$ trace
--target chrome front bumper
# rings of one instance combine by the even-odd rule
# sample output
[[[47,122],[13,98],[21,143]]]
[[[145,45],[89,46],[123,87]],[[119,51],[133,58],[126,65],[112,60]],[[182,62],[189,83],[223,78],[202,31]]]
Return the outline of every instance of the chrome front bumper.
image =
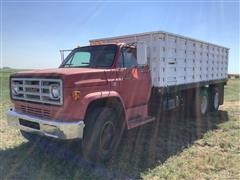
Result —
[[[19,113],[14,110],[12,108],[7,111],[7,117],[8,125],[14,127],[18,128],[24,131],[35,133],[41,135],[55,138],[60,139],[82,139],[83,135],[83,130],[85,125],[83,121],[75,122],[59,122],[52,120],[44,119]]]

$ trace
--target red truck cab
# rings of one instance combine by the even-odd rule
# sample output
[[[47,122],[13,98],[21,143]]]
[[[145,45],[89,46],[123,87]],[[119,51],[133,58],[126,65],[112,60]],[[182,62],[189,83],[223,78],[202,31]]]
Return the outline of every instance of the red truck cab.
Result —
[[[109,159],[116,148],[125,127],[129,129],[154,120],[148,116],[148,103],[150,96],[152,86],[149,68],[147,65],[138,65],[136,46],[124,44],[104,44],[102,45],[95,45],[76,48],[71,52],[57,69],[37,70],[16,73],[10,77],[10,94],[14,107],[7,112],[9,124],[19,128],[24,137],[28,139],[35,134],[61,139],[82,139],[83,146],[83,152],[86,158],[93,161],[101,161]]]

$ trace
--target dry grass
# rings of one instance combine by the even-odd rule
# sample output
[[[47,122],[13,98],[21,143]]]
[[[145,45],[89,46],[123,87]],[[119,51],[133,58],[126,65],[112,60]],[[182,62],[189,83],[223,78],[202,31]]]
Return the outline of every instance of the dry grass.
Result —
[[[210,129],[204,133],[202,137],[196,140],[190,147],[185,149],[181,152],[169,158],[162,164],[151,169],[147,171],[142,174],[144,178],[149,179],[157,179],[161,178],[180,179],[178,178],[187,179],[240,179],[240,168],[239,164],[240,160],[240,129],[239,108],[240,110],[239,102],[231,103],[226,101],[226,105],[221,108],[222,113],[227,111],[229,106],[235,106],[232,110],[231,114],[228,114],[228,118],[219,123],[214,129]]]
[[[100,165],[92,165],[82,161],[80,147],[78,142],[70,143],[47,141],[43,139],[33,144],[29,143],[21,137],[19,131],[9,128],[6,123],[5,111],[10,105],[8,94],[6,75],[1,81],[0,112],[0,136],[1,140],[0,149],[0,179],[100,179],[126,179],[133,178],[156,179],[240,179],[240,170],[239,166],[240,158],[240,100],[239,96],[240,80],[230,80],[226,89],[225,103],[217,114],[209,114],[205,119],[199,119],[185,118],[176,112],[165,115],[161,120],[128,132],[124,137],[120,145],[119,151],[115,155],[110,162]]]

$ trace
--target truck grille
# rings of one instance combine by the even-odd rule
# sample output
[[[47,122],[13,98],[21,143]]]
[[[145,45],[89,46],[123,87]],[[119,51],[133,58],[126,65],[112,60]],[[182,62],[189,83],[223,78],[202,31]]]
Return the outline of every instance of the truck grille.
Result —
[[[35,116],[46,118],[50,119],[51,117],[51,111],[48,109],[44,109],[32,107],[23,105],[17,105],[19,106],[15,106],[16,110],[21,112],[22,113]]]
[[[11,81],[11,88],[17,88],[17,93],[11,93],[13,99],[34,102],[42,103],[46,104],[61,105],[63,104],[63,95],[62,84],[62,80],[58,79],[54,79],[26,78],[12,78]],[[53,98],[50,91],[51,86],[59,86],[60,90],[60,97],[58,98]]]

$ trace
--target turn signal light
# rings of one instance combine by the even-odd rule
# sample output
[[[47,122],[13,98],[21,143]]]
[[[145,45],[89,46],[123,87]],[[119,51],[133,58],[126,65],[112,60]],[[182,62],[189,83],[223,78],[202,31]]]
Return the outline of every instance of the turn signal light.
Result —
[[[72,98],[75,100],[79,100],[80,98],[80,91],[72,91]]]

